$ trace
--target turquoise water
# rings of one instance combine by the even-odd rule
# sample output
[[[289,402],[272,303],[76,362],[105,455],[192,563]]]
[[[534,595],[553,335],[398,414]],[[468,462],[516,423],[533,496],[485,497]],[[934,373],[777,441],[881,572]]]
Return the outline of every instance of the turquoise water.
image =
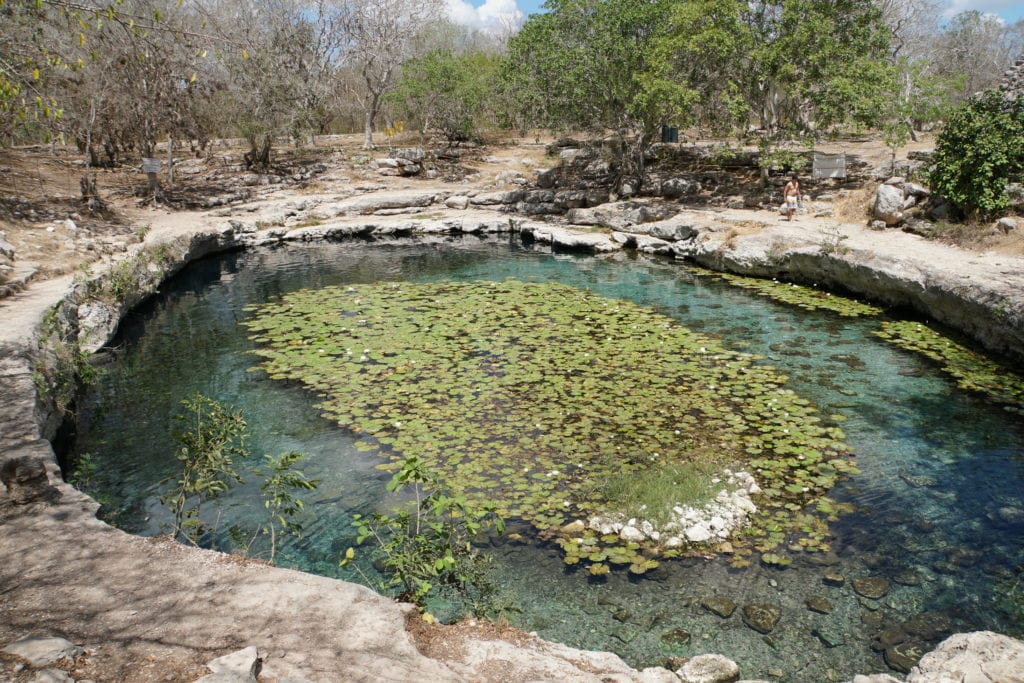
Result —
[[[1024,561],[1024,431],[1020,418],[964,393],[926,361],[870,336],[878,320],[849,320],[783,306],[690,272],[679,264],[621,254],[599,258],[556,255],[525,249],[509,239],[462,238],[429,245],[349,243],[281,248],[229,254],[192,265],[165,288],[164,293],[127,318],[106,356],[108,368],[99,387],[84,401],[75,454],[91,453],[100,470],[88,488],[105,502],[103,514],[123,528],[145,535],[159,534],[168,518],[156,498],[161,480],[173,472],[172,418],[184,398],[197,391],[245,410],[254,454],[299,450],[310,455],[305,472],[323,482],[308,499],[305,538],[287,545],[277,563],[354,581],[359,578],[338,567],[339,556],[354,542],[350,517],[380,507],[387,475],[375,469],[375,456],[355,450],[351,436],[320,417],[304,390],[249,371],[255,361],[241,325],[247,307],[298,288],[383,280],[492,279],[554,280],[658,308],[689,327],[720,338],[728,347],[760,354],[790,377],[791,388],[816,403],[824,415],[844,415],[843,430],[863,472],[839,486],[832,496],[857,506],[836,525],[833,554],[800,556],[786,569],[755,566],[737,571],[718,558],[672,561],[642,580],[620,572],[603,581],[566,568],[552,548],[498,539],[492,549],[501,581],[520,611],[509,616],[514,625],[575,647],[615,651],[636,667],[662,664],[669,657],[719,652],[741,663],[743,677],[790,681],[847,680],[855,674],[890,671],[880,649],[902,639],[926,651],[949,632],[984,628],[1020,636],[1024,629],[1024,599],[1014,592]],[[779,624],[766,636],[742,623],[742,605],[767,602],[782,609]],[[253,512],[257,492],[248,484],[226,499],[223,527]],[[857,596],[850,582],[865,576],[890,579],[890,591],[879,600]],[[701,607],[702,600],[714,596],[729,598],[741,607],[724,619]],[[807,597],[825,598],[832,607],[827,615],[807,609]],[[845,577],[842,586],[825,581],[829,573]]]

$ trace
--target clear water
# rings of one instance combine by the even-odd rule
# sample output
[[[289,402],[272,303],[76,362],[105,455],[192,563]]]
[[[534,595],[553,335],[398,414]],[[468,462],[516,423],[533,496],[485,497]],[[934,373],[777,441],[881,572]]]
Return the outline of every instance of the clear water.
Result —
[[[502,582],[521,611],[510,616],[514,625],[575,647],[616,651],[634,666],[660,665],[669,657],[718,652],[740,662],[744,677],[789,681],[848,680],[855,674],[889,671],[881,654],[870,647],[875,636],[924,612],[941,614],[948,626],[928,635],[925,650],[951,631],[990,629],[1018,636],[1024,631],[1024,600],[1011,590],[1024,573],[1024,426],[1018,418],[959,390],[927,362],[870,336],[878,321],[852,321],[790,308],[690,273],[682,265],[621,254],[606,258],[572,257],[527,250],[506,239],[460,238],[427,245],[346,243],[233,253],[192,265],[167,286],[165,292],[124,321],[100,386],[84,402],[75,453],[92,453],[101,470],[92,484],[112,521],[137,534],[158,534],[167,517],[156,499],[160,480],[173,471],[172,416],[180,411],[180,401],[196,391],[244,409],[256,454],[299,450],[310,455],[306,472],[323,483],[307,500],[306,536],[284,548],[279,564],[352,580],[359,578],[338,567],[339,556],[354,542],[350,517],[380,505],[387,476],[374,468],[378,460],[355,449],[350,435],[318,416],[306,391],[249,371],[255,360],[240,323],[247,307],[298,288],[381,280],[492,279],[555,280],[658,308],[688,326],[722,338],[727,346],[761,354],[791,377],[791,388],[816,402],[823,414],[844,414],[843,427],[863,473],[841,484],[833,496],[858,508],[835,525],[834,555],[801,557],[785,570],[756,566],[734,571],[721,559],[670,561],[642,580],[619,572],[602,581],[565,567],[555,549],[499,539],[492,549]],[[702,608],[702,599],[723,596],[738,604],[771,603],[783,609],[778,626],[766,637],[743,624],[739,609],[726,620]],[[850,580],[870,576],[896,579],[884,599],[870,600],[856,596]],[[233,493],[223,514],[226,524],[256,509],[252,486]],[[810,595],[826,598],[834,608],[828,615],[810,611],[804,602]],[[845,576],[842,587],[825,584],[828,572]]]

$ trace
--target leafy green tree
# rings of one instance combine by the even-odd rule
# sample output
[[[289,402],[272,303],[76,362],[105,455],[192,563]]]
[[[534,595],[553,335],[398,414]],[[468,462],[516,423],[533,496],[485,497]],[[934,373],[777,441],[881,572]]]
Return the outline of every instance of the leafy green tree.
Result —
[[[381,590],[397,592],[397,597],[424,607],[429,597],[451,590],[460,597],[473,615],[485,616],[494,611],[498,590],[488,577],[487,560],[473,545],[473,539],[493,527],[500,535],[504,529],[503,520],[491,509],[469,504],[465,496],[452,494],[420,458],[413,456],[406,459],[387,485],[388,492],[396,492],[409,487],[414,501],[390,514],[375,514],[369,517],[355,515],[358,545],[371,540],[381,555],[380,567],[385,575]],[[349,547],[340,563],[342,567],[355,567],[356,550]]]
[[[675,2],[668,0],[547,0],[545,13],[531,16],[518,35],[510,41],[505,77],[526,122],[558,130],[572,128],[600,133],[611,132],[615,139],[619,190],[628,185],[638,191],[643,181],[643,155],[662,125],[695,104],[698,94],[671,75],[659,42],[665,31],[666,18]]]
[[[304,510],[304,503],[295,493],[302,491],[311,491],[317,488],[319,480],[310,479],[294,467],[306,456],[297,452],[289,452],[276,457],[268,455],[264,456],[266,469],[254,471],[265,479],[260,487],[269,519],[263,530],[270,538],[269,562],[273,563],[276,557],[278,536],[286,533],[300,538],[303,527],[295,518]]]
[[[1020,179],[1024,171],[1024,98],[1009,98],[996,91],[990,91],[973,99],[951,115],[937,140],[933,169],[930,176],[930,184],[934,193],[967,215],[976,217],[990,216],[1008,207],[1007,184],[1012,179]]]
[[[201,517],[203,504],[216,501],[233,486],[244,482],[235,461],[251,457],[246,446],[247,424],[241,412],[198,393],[181,402],[185,410],[173,418],[182,426],[173,434],[178,444],[175,456],[181,465],[181,472],[161,482],[165,489],[159,500],[173,513],[172,535],[197,546],[205,540],[216,546],[216,540],[209,537],[218,530],[208,526]],[[264,455],[264,468],[249,468],[250,473],[261,478],[260,490],[268,520],[254,529],[235,526],[229,529],[229,535],[236,546],[248,553],[259,535],[269,536],[269,562],[275,561],[280,538],[285,535],[301,536],[303,526],[297,519],[304,509],[304,504],[297,494],[317,489],[320,480],[310,479],[296,468],[305,455],[297,452],[290,452],[277,456]]]
[[[885,107],[885,98],[895,90],[895,73],[888,59],[889,34],[876,4],[857,0],[761,0],[743,4],[744,22],[749,32],[750,55],[742,65],[745,92],[754,114],[769,132],[788,129],[811,131],[849,123],[865,126],[875,125]]]
[[[233,485],[242,481],[234,461],[248,455],[244,445],[246,423],[240,411],[230,409],[205,396],[195,394],[181,403],[186,410],[174,417],[181,426],[174,436],[179,446],[174,454],[182,467],[180,472],[163,483],[170,486],[160,497],[161,502],[169,508],[173,516],[171,534],[175,539],[180,537],[196,546],[209,529],[199,516],[203,504],[217,499]]]
[[[437,130],[450,142],[472,138],[477,135],[481,125],[498,96],[496,85],[500,69],[501,59],[497,54],[474,50],[461,54],[446,50],[438,50],[403,64],[402,77],[387,100],[395,107],[397,115],[416,122],[421,131]]]

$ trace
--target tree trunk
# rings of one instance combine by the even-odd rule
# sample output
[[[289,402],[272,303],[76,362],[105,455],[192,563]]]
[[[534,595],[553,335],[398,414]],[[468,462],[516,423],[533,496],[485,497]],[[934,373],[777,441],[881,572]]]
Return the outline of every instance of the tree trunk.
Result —
[[[365,112],[364,117],[364,140],[363,149],[373,149],[374,113],[369,107]]]
[[[168,136],[168,146],[167,163],[168,167],[167,172],[167,179],[169,187],[173,187],[174,181],[173,161],[174,161],[173,151],[174,145],[174,140],[172,136]]]
[[[247,168],[251,169],[255,167],[268,168],[270,164],[270,155],[273,139],[272,134],[266,134],[259,140],[250,140],[251,149],[244,155]]]

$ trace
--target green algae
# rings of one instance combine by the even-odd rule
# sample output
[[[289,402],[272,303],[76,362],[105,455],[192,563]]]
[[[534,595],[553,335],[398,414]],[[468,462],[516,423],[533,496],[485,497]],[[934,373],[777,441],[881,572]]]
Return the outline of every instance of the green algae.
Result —
[[[938,363],[943,371],[954,378],[959,388],[983,395],[993,402],[1003,405],[1006,410],[1024,415],[1024,378],[1002,366],[991,359],[956,342],[924,323],[903,320],[899,321],[884,321],[875,335],[900,347],[920,354]]]
[[[869,317],[882,315],[883,311],[880,307],[865,303],[813,287],[766,279],[749,277],[692,267],[690,268],[701,275],[714,277],[728,283],[782,303],[792,305],[808,311],[829,311],[843,317]]]
[[[856,471],[837,428],[824,426],[811,404],[785,387],[786,378],[751,355],[734,352],[652,310],[556,283],[500,282],[385,283],[298,291],[277,302],[252,308],[253,317],[244,323],[257,343],[261,369],[272,379],[297,381],[316,392],[323,415],[362,437],[360,448],[378,453],[392,470],[405,454],[416,454],[469,501],[492,502],[502,516],[527,520],[539,535],[560,545],[567,564],[583,564],[596,576],[618,567],[640,574],[658,566],[658,559],[692,551],[628,542],[614,535],[601,536],[576,520],[617,512],[617,501],[602,498],[601,488],[615,477],[710,458],[718,468],[744,469],[754,475],[764,492],[755,499],[758,508],[744,536],[733,539],[737,564],[753,552],[813,551],[827,546],[829,515],[817,509],[839,477]]]

